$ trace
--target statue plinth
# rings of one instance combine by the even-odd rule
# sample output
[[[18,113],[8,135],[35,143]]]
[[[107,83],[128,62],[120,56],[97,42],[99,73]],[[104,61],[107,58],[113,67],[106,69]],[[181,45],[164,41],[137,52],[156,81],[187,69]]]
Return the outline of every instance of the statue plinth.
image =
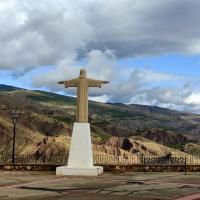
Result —
[[[56,171],[56,175],[60,175],[60,176],[64,175],[71,176],[97,176],[102,173],[103,173],[103,167],[99,166],[95,166],[90,168],[71,168],[67,166],[60,166],[62,167],[57,167]]]
[[[88,123],[74,123],[73,131],[72,134],[72,138],[70,148],[68,161],[68,165],[67,166],[57,167],[56,170],[56,175],[72,175],[91,176],[96,176],[102,173],[103,173],[103,167],[99,166],[94,166],[93,163],[93,158],[92,147],[90,129],[90,124]]]

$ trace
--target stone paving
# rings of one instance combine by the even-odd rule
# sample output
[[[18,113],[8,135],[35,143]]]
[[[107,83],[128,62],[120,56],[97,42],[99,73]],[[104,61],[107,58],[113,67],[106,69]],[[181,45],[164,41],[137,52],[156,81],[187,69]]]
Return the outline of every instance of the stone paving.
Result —
[[[10,200],[17,199],[41,200],[46,199],[51,200],[56,199],[60,200],[64,199],[75,200],[98,200],[102,199],[109,200],[113,199],[114,200],[158,200],[179,199],[187,196],[189,197],[184,199],[200,199],[200,173],[189,173],[187,176],[182,173],[138,173],[132,172],[116,174],[110,173],[105,173],[97,177],[69,177],[55,176],[55,172],[24,172],[0,172],[0,200]]]

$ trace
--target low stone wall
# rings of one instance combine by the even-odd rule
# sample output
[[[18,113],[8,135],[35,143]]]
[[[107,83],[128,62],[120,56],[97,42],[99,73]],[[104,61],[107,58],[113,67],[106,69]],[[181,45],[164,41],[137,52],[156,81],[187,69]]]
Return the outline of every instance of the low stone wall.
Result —
[[[3,171],[55,171],[57,166],[58,165],[40,164],[9,164],[5,165],[0,165],[0,170]]]
[[[191,172],[200,172],[200,165],[186,165],[188,166],[182,165],[105,165],[104,167],[104,171],[115,172],[124,172],[128,171],[139,172],[186,172],[184,171]]]
[[[200,165],[187,165],[185,169],[185,165],[103,165],[105,173],[106,172],[124,172],[128,171],[139,172],[184,172],[185,170],[188,172],[200,172]],[[0,168],[0,170],[3,171],[49,171],[54,171],[57,169],[55,168],[61,165],[36,164],[26,164],[28,165],[22,164],[12,164],[2,165],[1,163]]]

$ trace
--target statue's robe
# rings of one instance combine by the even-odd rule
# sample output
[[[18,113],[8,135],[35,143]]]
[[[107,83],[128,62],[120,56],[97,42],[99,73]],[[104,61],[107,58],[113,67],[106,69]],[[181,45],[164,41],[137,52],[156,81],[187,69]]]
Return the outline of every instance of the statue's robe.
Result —
[[[76,122],[85,123],[89,122],[88,121],[88,91],[89,87],[97,87],[101,88],[103,81],[99,80],[96,80],[88,78],[77,78],[65,81],[64,80],[64,85],[66,88],[71,87],[77,87],[77,109],[76,118]]]

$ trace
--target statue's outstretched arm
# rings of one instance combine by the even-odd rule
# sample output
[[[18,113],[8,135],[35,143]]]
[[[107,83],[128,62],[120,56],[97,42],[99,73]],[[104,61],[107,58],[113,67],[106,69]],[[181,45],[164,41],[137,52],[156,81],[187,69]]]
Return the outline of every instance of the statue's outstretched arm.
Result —
[[[108,81],[99,80],[91,79],[87,79],[88,83],[88,87],[99,87],[99,88],[103,85],[101,84],[106,84],[110,82]]]
[[[64,84],[65,88],[72,87],[77,87],[78,83],[77,85],[78,81],[78,79],[76,79],[78,78],[64,81],[57,82],[60,84]]]

